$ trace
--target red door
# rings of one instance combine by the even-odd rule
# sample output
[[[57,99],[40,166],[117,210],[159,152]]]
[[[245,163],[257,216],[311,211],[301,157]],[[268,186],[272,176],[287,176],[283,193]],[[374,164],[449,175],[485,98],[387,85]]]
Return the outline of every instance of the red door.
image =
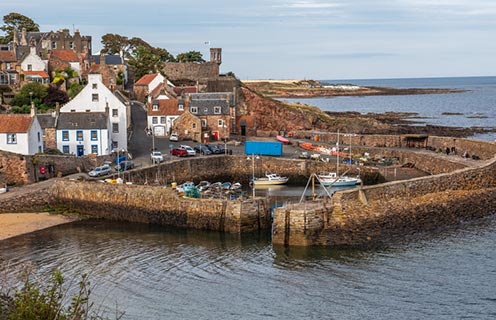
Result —
[[[213,134],[214,140],[217,141],[219,140],[219,132],[217,131],[212,132]]]

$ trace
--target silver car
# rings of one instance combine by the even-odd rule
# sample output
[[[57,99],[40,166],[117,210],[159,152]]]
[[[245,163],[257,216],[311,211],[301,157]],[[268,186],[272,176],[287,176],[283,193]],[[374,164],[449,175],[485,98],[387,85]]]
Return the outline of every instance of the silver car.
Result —
[[[112,170],[110,166],[108,165],[104,165],[97,167],[92,170],[89,172],[88,173],[89,176],[94,177],[107,175],[112,173]]]

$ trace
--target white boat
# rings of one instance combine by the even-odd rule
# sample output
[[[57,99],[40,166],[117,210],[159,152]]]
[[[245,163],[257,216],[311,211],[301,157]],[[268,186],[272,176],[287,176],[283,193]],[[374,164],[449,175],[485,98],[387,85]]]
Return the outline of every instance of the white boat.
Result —
[[[267,176],[259,178],[255,178],[253,182],[254,182],[255,186],[262,185],[277,185],[284,184],[288,182],[288,178],[286,177],[282,177],[277,174],[270,173],[265,175]]]
[[[338,150],[337,155],[336,172],[331,172],[323,174],[318,174],[317,176],[319,181],[323,186],[327,187],[331,186],[335,187],[352,186],[359,184],[361,184],[361,180],[358,176],[356,177],[352,177],[344,175],[339,175],[339,129],[337,132],[337,141],[336,145]],[[350,138],[350,164],[352,159],[351,148],[351,135]]]
[[[329,172],[331,173],[321,174],[317,175],[318,177],[319,182],[326,187],[331,186],[336,187],[349,186],[353,186],[361,183],[361,179],[357,177],[342,176],[338,176],[336,172]]]

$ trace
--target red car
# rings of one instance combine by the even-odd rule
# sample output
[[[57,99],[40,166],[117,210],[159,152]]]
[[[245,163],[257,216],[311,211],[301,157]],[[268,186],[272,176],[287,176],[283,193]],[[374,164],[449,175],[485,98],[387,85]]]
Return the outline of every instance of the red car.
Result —
[[[181,148],[175,148],[170,151],[171,155],[181,157],[186,157],[188,156],[188,152],[185,149]]]

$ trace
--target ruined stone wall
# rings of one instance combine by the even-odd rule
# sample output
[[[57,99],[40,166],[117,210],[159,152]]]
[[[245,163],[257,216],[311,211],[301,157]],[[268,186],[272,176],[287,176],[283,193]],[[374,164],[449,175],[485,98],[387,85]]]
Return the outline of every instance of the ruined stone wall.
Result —
[[[26,184],[34,181],[33,178],[33,172],[32,166],[28,168],[28,163],[30,163],[31,156],[27,156],[3,151],[0,151],[0,187],[4,187],[5,184],[14,185],[14,184],[19,185]]]
[[[219,65],[216,63],[212,63],[208,62],[204,63],[189,63],[169,62],[165,62],[162,70],[163,72],[169,80],[173,81],[178,80],[191,79],[195,80],[204,78],[213,79],[217,78],[219,75]]]
[[[270,228],[270,212],[264,198],[246,201],[237,200],[196,199],[179,197],[176,192],[169,188],[147,186],[104,184],[92,182],[58,181],[50,190],[52,205],[62,205],[82,213],[111,220],[156,224],[161,225],[206,230],[223,231],[232,233],[249,232]]]

